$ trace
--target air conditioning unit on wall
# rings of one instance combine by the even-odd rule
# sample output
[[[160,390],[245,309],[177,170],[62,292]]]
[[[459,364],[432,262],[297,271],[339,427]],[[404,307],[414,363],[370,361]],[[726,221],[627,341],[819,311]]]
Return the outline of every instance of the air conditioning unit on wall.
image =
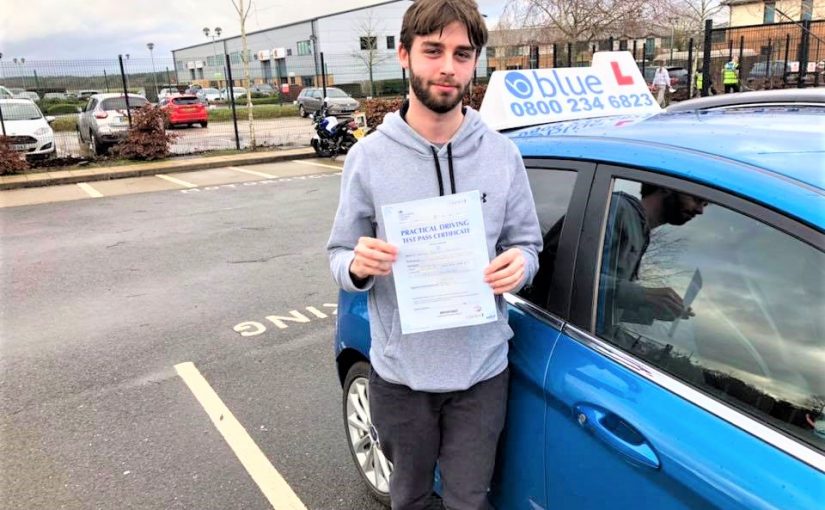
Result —
[[[287,57],[286,52],[286,48],[273,48],[272,51],[272,58],[275,59],[279,59]]]
[[[270,51],[268,50],[261,50],[257,52],[257,60],[262,61],[266,61],[270,60]]]

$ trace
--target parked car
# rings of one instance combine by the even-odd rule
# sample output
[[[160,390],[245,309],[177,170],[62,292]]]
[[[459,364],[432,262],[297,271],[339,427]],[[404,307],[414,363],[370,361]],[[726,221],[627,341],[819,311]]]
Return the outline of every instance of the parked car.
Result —
[[[168,117],[167,126],[171,127],[191,125],[197,123],[205,128],[208,124],[208,113],[204,105],[196,95],[177,95],[179,96],[168,97],[161,102],[161,106],[167,113]]]
[[[163,100],[180,93],[176,88],[162,88],[158,93],[158,104],[160,104]]]
[[[277,94],[277,90],[272,87],[271,85],[267,84],[258,84],[250,87],[250,92],[269,96],[273,96]]]
[[[11,149],[23,153],[28,160],[41,159],[47,159],[53,157],[56,152],[54,133],[49,123],[55,121],[54,117],[44,117],[39,107],[29,99],[0,99],[0,109],[5,127],[6,134],[11,144]]]
[[[197,97],[205,104],[213,103],[220,100],[221,94],[219,90],[215,88],[203,88],[196,93]]]
[[[80,99],[87,99],[94,95],[102,93],[98,90],[89,89],[87,90],[79,90],[77,94],[77,98]]]
[[[39,95],[33,91],[22,91],[14,94],[14,99],[24,99],[29,100],[33,102],[38,102],[40,99]]]
[[[108,93],[92,95],[84,110],[78,116],[77,127],[81,144],[87,144],[92,154],[101,155],[108,153],[108,149],[126,136],[129,126],[126,99],[123,94]],[[135,94],[128,94],[129,109],[136,110],[150,103],[144,96]]]
[[[821,510],[825,495],[825,296],[825,179],[822,137],[825,115],[821,108],[792,107],[765,112],[757,109],[625,115],[552,123],[505,133],[522,151],[545,243],[536,279],[516,295],[505,294],[513,336],[509,343],[510,386],[507,416],[489,494],[496,509],[746,509],[763,508]],[[340,292],[334,346],[347,442],[360,475],[373,495],[387,502],[390,467],[376,442],[369,407],[370,334],[367,293]],[[662,291],[676,297],[689,314],[660,313],[665,302],[653,296]],[[667,202],[668,220],[653,212],[652,204]]]
[[[247,90],[242,87],[232,87],[232,94],[234,95],[234,99],[236,103],[245,102],[246,98]],[[220,101],[229,101],[230,97],[228,88],[224,88],[220,90]]]
[[[725,110],[758,108],[763,109],[778,109],[783,110],[789,108],[825,108],[825,89],[819,88],[797,89],[763,90],[724,94],[693,99],[671,105],[667,108],[667,112],[681,112],[686,111],[697,112],[711,110]]]
[[[750,70],[745,78],[744,85],[747,89],[758,90],[776,87],[797,87],[799,79],[799,67],[800,63],[797,61],[780,61],[771,61],[770,65],[765,61],[756,62]],[[816,72],[810,72],[805,74],[803,81],[808,86],[813,86],[816,76]]]
[[[686,68],[678,66],[668,66],[667,68],[671,83],[671,88],[675,90],[670,95],[671,100],[682,101],[680,100],[688,99],[690,84],[688,73]],[[653,66],[644,68],[644,76],[647,83],[652,87],[652,83],[657,67]]]
[[[68,100],[68,95],[63,92],[50,92],[43,95],[43,100],[50,101],[63,101]]]
[[[0,99],[12,99],[14,95],[9,89],[1,85],[0,86]]]
[[[350,116],[359,108],[359,102],[342,90],[334,87],[327,87],[327,93],[325,99],[322,88],[308,87],[301,90],[295,102],[298,106],[300,116],[305,117],[311,113],[317,113],[326,99],[329,107],[327,114],[335,116]]]

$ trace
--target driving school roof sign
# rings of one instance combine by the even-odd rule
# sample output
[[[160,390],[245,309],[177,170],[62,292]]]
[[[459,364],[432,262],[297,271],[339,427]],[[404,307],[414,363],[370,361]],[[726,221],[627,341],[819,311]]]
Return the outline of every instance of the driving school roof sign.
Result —
[[[662,111],[652,96],[642,75],[631,54],[627,51],[594,53],[592,67],[502,71],[492,73],[480,110],[482,117],[490,127],[497,130],[528,126],[542,123],[623,114],[642,114]]]

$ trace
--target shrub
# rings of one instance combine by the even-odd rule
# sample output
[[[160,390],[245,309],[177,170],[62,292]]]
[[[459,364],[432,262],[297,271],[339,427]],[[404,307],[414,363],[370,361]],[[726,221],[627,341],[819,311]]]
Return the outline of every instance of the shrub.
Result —
[[[277,105],[264,105],[253,107],[253,115],[255,120],[260,120],[292,116],[297,116],[298,112],[297,107],[292,104],[284,104],[283,106]],[[232,121],[232,112],[230,107],[223,107],[208,110],[208,120],[211,122]],[[240,122],[247,119],[247,107],[236,107],[238,121]]]
[[[281,104],[281,100],[278,94],[274,96],[270,96],[255,98],[253,98],[252,103],[254,105],[268,105]]]
[[[63,116],[56,118],[54,122],[51,125],[52,129],[56,132],[76,131],[77,127],[77,116],[74,115],[70,116]]]
[[[56,115],[77,114],[76,108],[78,107],[75,104],[59,103],[47,107],[45,111],[46,115]]]
[[[19,152],[12,150],[8,137],[0,136],[0,175],[21,172],[29,169],[29,164]]]
[[[179,135],[173,134],[167,134],[164,128],[167,118],[166,112],[159,107],[152,105],[146,105],[132,113],[132,126],[129,130],[126,137],[113,149],[115,156],[138,160],[152,160],[165,158],[170,154],[169,145]]]

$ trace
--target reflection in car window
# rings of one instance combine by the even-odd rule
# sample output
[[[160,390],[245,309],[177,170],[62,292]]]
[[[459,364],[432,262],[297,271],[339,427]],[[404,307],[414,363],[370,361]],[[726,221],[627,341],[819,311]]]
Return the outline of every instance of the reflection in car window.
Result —
[[[119,110],[126,110],[126,102],[124,97],[113,97],[115,98],[104,99],[101,104],[102,109],[106,111]],[[130,109],[140,108],[148,103],[148,100],[138,97],[129,96],[129,103]]]
[[[33,103],[5,103],[0,105],[0,112],[2,112],[3,118],[6,121],[33,120],[40,119],[42,115],[38,107]]]
[[[528,169],[528,176],[543,237],[543,250],[539,255],[539,269],[530,286],[524,288],[520,295],[541,307],[546,308],[551,283],[554,269],[559,240],[564,220],[572,195],[577,174],[573,171],[550,169]]]
[[[703,199],[657,186],[617,180],[612,194],[603,248],[596,327],[598,334],[625,350],[644,359],[711,394],[797,436],[813,446],[825,450],[825,331],[825,314],[816,311],[825,310],[825,253],[758,221]]]

